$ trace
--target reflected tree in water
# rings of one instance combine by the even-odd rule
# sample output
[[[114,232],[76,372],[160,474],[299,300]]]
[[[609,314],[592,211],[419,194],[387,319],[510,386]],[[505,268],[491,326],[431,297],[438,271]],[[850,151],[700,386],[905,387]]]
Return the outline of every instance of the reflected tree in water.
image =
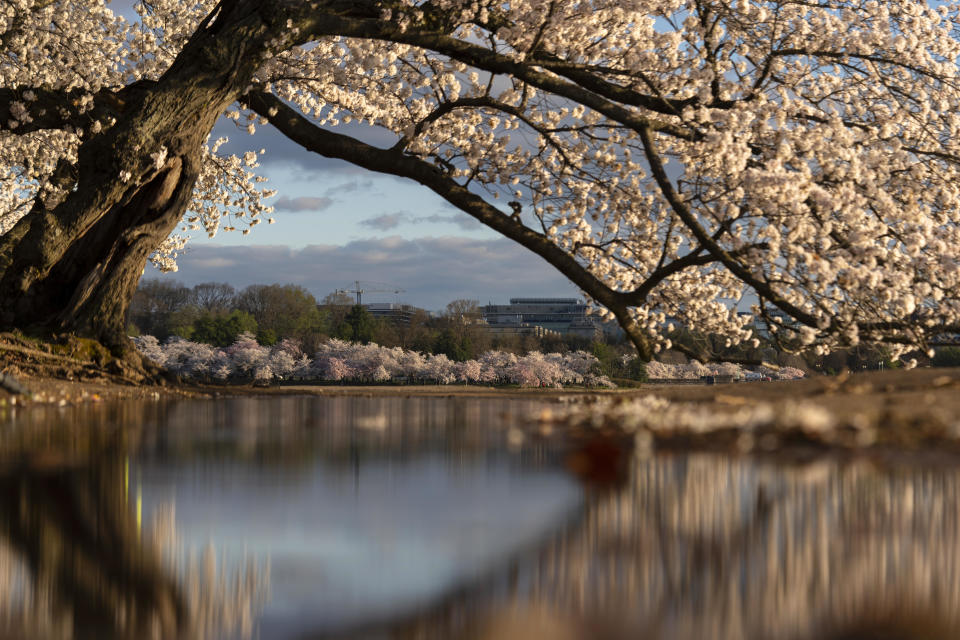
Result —
[[[593,619],[619,619],[621,628],[643,629],[648,638],[821,638],[837,632],[839,637],[863,637],[852,630],[875,628],[873,621],[882,620],[890,630],[895,621],[924,621],[914,632],[929,638],[951,637],[960,624],[960,468],[828,461],[799,465],[708,455],[638,458],[629,485],[594,503],[581,526],[551,543],[530,567],[531,588],[516,599]]]
[[[936,640],[960,637],[960,468],[947,464],[825,460],[804,464],[772,459],[696,454],[636,456],[625,485],[595,494],[582,520],[478,587],[409,622],[396,637],[427,638],[469,637],[490,640],[503,637],[674,640],[720,639],[725,640],[845,640],[926,638]]]
[[[92,467],[26,465],[0,473],[0,507],[3,542],[0,547],[0,622],[8,631],[25,637],[102,638],[168,638],[207,637],[222,633],[245,636],[252,634],[254,616],[265,600],[265,580],[260,567],[250,564],[234,575],[218,569],[213,548],[185,561],[176,542],[172,507],[150,520],[152,527],[142,529],[136,502],[128,494],[128,479],[123,459],[115,456]]]
[[[390,627],[387,637],[464,637],[465,628],[482,630],[494,610],[546,611],[593,639],[598,619],[616,631],[608,637],[760,639],[863,638],[879,627],[906,629],[899,637],[955,638],[960,622],[960,466],[922,461],[821,458],[811,463],[715,454],[626,456],[623,474],[599,475],[593,469],[618,467],[617,449],[588,442],[564,458],[528,442],[516,459],[529,466],[564,464],[592,488],[584,517],[473,590],[468,590],[407,625]],[[138,529],[135,502],[127,493],[122,453],[138,449],[136,437],[178,458],[218,454],[198,440],[199,425],[230,427],[230,456],[288,468],[316,452],[344,463],[392,450],[402,457],[433,449],[460,456],[483,455],[493,431],[504,434],[513,414],[527,405],[383,399],[360,405],[343,399],[288,399],[267,405],[246,400],[149,408],[130,415],[103,413],[103,424],[166,424],[171,428],[124,432],[122,442],[88,424],[84,441],[59,447],[74,453],[62,460],[37,452],[58,441],[58,427],[21,437],[12,428],[4,432],[0,454],[15,450],[20,466],[1,466],[0,481],[0,613],[7,627],[25,637],[92,636],[91,626],[103,625],[113,637],[213,636],[220,628],[237,635],[249,633],[266,592],[263,568],[250,565],[230,571],[213,550],[191,556],[177,539],[174,505],[164,505]],[[63,433],[79,433],[66,412]],[[88,461],[103,460],[94,470]]]
[[[68,620],[74,636],[85,637],[109,635],[134,637],[181,636],[188,631],[189,617],[187,604],[176,581],[162,566],[159,555],[144,542],[134,513],[125,494],[124,464],[120,461],[91,468],[39,468],[27,466],[7,472],[0,477],[0,509],[4,514],[2,532],[11,549],[21,554],[32,578],[33,602],[48,602],[53,617]]]
[[[0,636],[57,638],[80,637],[202,637],[254,635],[256,618],[268,596],[270,567],[224,557],[213,548],[189,549],[177,536],[175,504],[167,503],[144,515],[142,529],[138,524],[135,477],[128,483],[126,457],[162,452],[177,459],[235,457],[255,464],[305,470],[317,456],[346,465],[400,451],[400,459],[428,450],[455,452],[458,456],[483,457],[492,434],[502,434],[511,412],[528,411],[533,405],[524,401],[507,404],[458,399],[445,400],[388,398],[368,400],[361,407],[349,398],[281,398],[268,405],[247,397],[213,403],[112,403],[99,406],[55,408],[33,407],[27,421],[16,412],[0,417]],[[206,440],[197,434],[216,434],[218,429],[230,430],[231,439]],[[527,451],[523,464],[539,468],[545,462]]]

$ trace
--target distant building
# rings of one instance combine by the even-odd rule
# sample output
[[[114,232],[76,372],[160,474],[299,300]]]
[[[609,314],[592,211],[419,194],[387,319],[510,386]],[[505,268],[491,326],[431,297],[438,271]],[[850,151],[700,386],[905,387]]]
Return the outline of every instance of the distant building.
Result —
[[[371,316],[375,318],[384,319],[398,325],[409,326],[413,317],[420,309],[410,305],[395,303],[383,302],[385,303],[368,303],[363,305]]]
[[[510,298],[510,305],[497,305],[489,304],[482,308],[483,317],[492,333],[504,333],[511,329],[518,332],[525,326],[536,326],[546,331],[555,332],[562,335],[574,335],[593,340],[599,338],[602,332],[599,321],[587,314],[587,305],[581,300],[574,298]]]
[[[513,324],[502,323],[504,324],[485,325],[485,328],[492,334],[497,336],[518,335],[518,336],[529,335],[541,338],[553,335],[559,335],[557,332],[549,330],[539,326],[527,323]]]

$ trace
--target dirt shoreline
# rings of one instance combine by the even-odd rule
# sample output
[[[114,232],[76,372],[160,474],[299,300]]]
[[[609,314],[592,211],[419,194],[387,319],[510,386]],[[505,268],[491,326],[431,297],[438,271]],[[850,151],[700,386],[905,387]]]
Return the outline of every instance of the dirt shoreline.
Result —
[[[246,385],[132,385],[100,380],[68,381],[47,377],[19,377],[31,394],[15,396],[0,390],[0,421],[11,415],[10,408],[22,418],[43,407],[74,407],[92,403],[150,402],[272,396],[440,398],[543,400],[547,405],[510,427],[510,442],[561,437],[574,443],[585,438],[605,438],[622,444],[624,435],[635,440],[639,448],[667,451],[712,451],[742,454],[802,455],[806,459],[840,453],[877,456],[932,455],[949,460],[960,460],[960,369],[922,369],[910,371],[890,371],[815,377],[796,381],[736,383],[715,385],[647,384],[639,388],[610,390],[513,388],[455,385],[358,386],[315,385],[284,385],[265,387]]]
[[[873,371],[835,376],[817,376],[795,381],[734,383],[717,385],[645,384],[637,388],[606,390],[579,388],[553,389],[458,385],[362,385],[358,386],[285,384],[266,387],[247,385],[209,385],[184,382],[164,385],[136,383],[144,377],[126,368],[123,362],[114,360],[97,344],[67,336],[55,341],[35,340],[16,333],[0,333],[0,373],[10,374],[31,392],[17,397],[0,387],[0,404],[50,404],[61,405],[133,399],[190,398],[273,395],[413,397],[516,398],[558,400],[599,398],[613,402],[654,395],[676,404],[724,413],[744,407],[768,404],[779,410],[801,402],[816,406],[844,420],[858,420],[872,422],[915,423],[928,419],[957,431],[960,442],[960,368]]]
[[[813,401],[826,410],[840,414],[855,412],[871,412],[882,409],[912,412],[934,410],[960,421],[960,369],[930,369],[875,371],[833,377],[819,376],[793,381],[732,383],[713,385],[644,384],[640,388],[604,390],[577,388],[554,389],[502,387],[471,385],[362,385],[354,386],[293,384],[264,387],[249,385],[206,385],[202,384],[138,385],[124,384],[103,380],[65,380],[49,377],[18,376],[18,380],[30,391],[30,397],[20,397],[19,403],[25,404],[169,398],[211,398],[231,396],[282,395],[409,397],[476,397],[564,399],[574,397],[625,399],[654,395],[673,402],[709,406],[726,407],[767,402],[776,404],[782,402]],[[0,388],[0,398],[10,401],[14,396]]]
[[[14,334],[0,334],[0,372],[11,376],[29,392],[15,396],[0,385],[0,408],[42,406],[68,407],[94,403],[259,396],[323,396],[523,399],[556,402],[558,407],[544,410],[538,427],[542,432],[574,434],[599,431],[623,434],[645,431],[657,445],[694,449],[718,447],[752,451],[776,440],[775,449],[800,443],[829,448],[868,448],[879,445],[930,451],[940,446],[960,453],[960,369],[889,370],[814,377],[793,381],[734,383],[709,385],[647,383],[638,388],[604,389],[571,388],[561,389],[503,387],[472,385],[360,385],[356,386],[288,384],[268,386],[195,384],[191,383],[143,384],[136,381],[151,378],[126,367],[93,343],[68,337],[58,342],[37,341]]]

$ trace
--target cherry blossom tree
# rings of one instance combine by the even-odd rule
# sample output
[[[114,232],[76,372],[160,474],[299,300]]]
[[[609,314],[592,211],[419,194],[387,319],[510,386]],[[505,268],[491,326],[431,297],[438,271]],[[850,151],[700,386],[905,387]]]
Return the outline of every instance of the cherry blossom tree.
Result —
[[[138,3],[139,21],[129,24],[98,0],[9,0],[0,13],[0,325],[76,331],[124,351],[124,314],[146,259],[172,270],[186,230],[247,232],[271,212],[255,173],[260,151],[225,157],[209,134],[218,117],[229,117],[250,134],[265,123],[312,152],[415,181],[550,262],[622,325],[644,360],[671,343],[668,329],[676,324],[728,337],[730,344],[755,341],[759,322],[787,349],[885,341],[898,350],[940,343],[960,330],[960,247],[958,3],[909,0],[838,0],[826,3],[779,0],[586,0],[575,2],[520,0],[254,0]],[[341,128],[349,123],[392,133],[392,145],[378,148]],[[753,306],[753,319],[736,314],[734,302]]]
[[[774,379],[783,380],[794,380],[804,378],[806,374],[800,369],[793,367],[785,366],[774,369],[766,366],[759,366],[751,369],[736,363],[730,363],[724,362],[703,364],[694,360],[686,364],[671,364],[654,361],[647,363],[646,368],[648,377],[653,380],[698,380],[704,376],[730,376],[735,379],[749,379],[748,374],[753,373]]]
[[[329,358],[326,362],[326,369],[322,375],[323,379],[334,381],[342,381],[353,377],[353,372],[342,359],[336,358]]]
[[[134,338],[134,342],[137,348],[142,355],[155,363],[159,366],[164,366],[166,358],[165,351],[155,336],[149,335],[144,336],[138,336]]]
[[[481,382],[483,377],[483,366],[478,360],[470,360],[469,361],[463,362],[459,368],[457,379],[458,381],[467,383],[472,382]]]
[[[258,344],[251,333],[242,333],[234,344],[223,351],[230,358],[233,370],[242,375],[260,380],[271,379],[273,371],[270,365],[271,355],[271,350]]]

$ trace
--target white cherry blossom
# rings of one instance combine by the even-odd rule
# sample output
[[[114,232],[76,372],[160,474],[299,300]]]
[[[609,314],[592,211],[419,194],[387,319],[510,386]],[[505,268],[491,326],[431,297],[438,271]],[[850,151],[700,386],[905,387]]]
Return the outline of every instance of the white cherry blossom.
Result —
[[[618,319],[645,358],[668,346],[674,324],[727,337],[729,345],[755,341],[758,326],[766,325],[784,349],[825,348],[884,340],[898,353],[960,335],[960,47],[958,2],[843,0],[829,3],[747,0],[588,0],[581,2],[458,0],[341,3],[245,0],[252,10],[284,22],[264,45],[245,94],[224,111],[242,139],[270,125],[312,151],[418,181],[486,224],[546,258],[593,298],[601,315]],[[216,21],[222,9],[212,0],[138,3],[138,20],[129,23],[100,0],[10,0],[0,12],[0,86],[9,100],[0,109],[0,234],[9,232],[39,199],[51,208],[71,194],[70,174],[83,144],[116,126],[115,116],[102,116],[111,95],[140,82],[145,89],[176,65],[181,49]],[[181,225],[152,258],[160,269],[171,270],[189,232],[249,231],[273,211],[256,172],[261,150],[223,156],[222,139],[207,141],[203,167]],[[391,148],[368,146],[357,131],[388,131]],[[168,160],[163,147],[141,149],[157,170]],[[138,185],[139,173],[120,167],[118,181]],[[52,94],[70,96],[56,107]],[[752,306],[752,318],[735,312]]]

